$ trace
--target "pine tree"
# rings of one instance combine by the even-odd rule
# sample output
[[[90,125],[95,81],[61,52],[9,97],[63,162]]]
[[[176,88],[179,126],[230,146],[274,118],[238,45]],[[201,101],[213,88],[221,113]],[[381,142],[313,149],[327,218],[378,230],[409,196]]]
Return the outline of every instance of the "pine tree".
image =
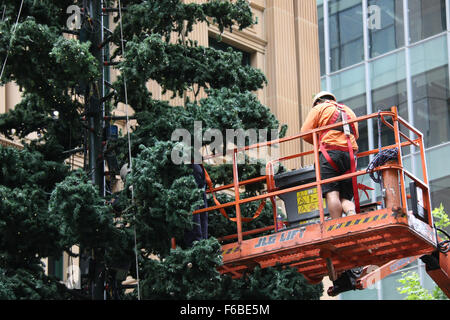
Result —
[[[70,171],[64,161],[69,155],[65,151],[86,147],[87,134],[84,113],[89,90],[94,90],[103,68],[95,57],[92,43],[63,37],[67,18],[66,8],[74,4],[73,0],[24,0],[19,23],[15,23],[21,0],[1,0],[4,19],[0,23],[0,58],[8,57],[0,84],[15,81],[22,90],[22,100],[9,112],[0,116],[0,132],[9,137],[25,138],[32,132],[39,136],[20,150],[0,147],[0,298],[23,299],[67,299],[90,298],[89,293],[66,289],[55,278],[44,275],[41,258],[55,256],[77,245],[101,258],[103,270],[115,270],[116,265],[124,265],[129,275],[140,278],[140,294],[142,299],[319,299],[323,289],[322,285],[308,285],[301,274],[292,269],[279,267],[258,270],[238,281],[222,275],[216,269],[222,262],[218,237],[235,232],[235,225],[216,212],[210,213],[210,238],[186,246],[183,241],[185,233],[193,227],[192,212],[202,205],[202,191],[197,186],[189,165],[175,165],[170,154],[176,144],[170,137],[176,128],[185,128],[194,139],[194,121],[201,121],[203,128],[216,128],[223,132],[227,129],[276,129],[282,137],[287,128],[280,124],[268,108],[260,103],[253,92],[264,87],[267,81],[262,71],[241,64],[242,55],[231,50],[223,51],[201,46],[188,38],[196,23],[215,23],[220,31],[246,28],[256,23],[246,0],[229,1],[213,0],[200,4],[171,0],[150,1],[123,0],[122,24],[125,49],[123,53],[120,28],[116,27],[109,38],[116,48],[111,54],[110,60],[118,61],[119,76],[112,85],[113,93],[107,103],[109,112],[120,103],[127,103],[133,109],[137,124],[130,135],[132,168],[122,192],[105,196],[90,182],[90,172]],[[164,91],[182,97],[187,92],[193,92],[195,100],[186,99],[183,105],[175,106],[168,101],[154,99],[145,84],[154,79]],[[128,163],[128,140],[124,134],[110,145],[121,167]],[[230,164],[207,167],[214,183],[230,182],[233,176]],[[249,229],[273,223],[271,205],[267,204],[259,218],[244,226]],[[263,163],[239,165],[239,174],[243,180],[257,176]],[[260,193],[264,185],[246,188],[242,198]],[[243,213],[254,211],[250,204],[242,208]],[[138,269],[135,264],[134,240],[138,254]],[[171,238],[176,238],[177,248],[171,249]],[[118,2],[104,1],[106,6],[113,7]],[[206,97],[199,98],[199,90],[204,90]],[[137,298],[135,289],[130,298]],[[83,1],[74,1],[81,6]]]

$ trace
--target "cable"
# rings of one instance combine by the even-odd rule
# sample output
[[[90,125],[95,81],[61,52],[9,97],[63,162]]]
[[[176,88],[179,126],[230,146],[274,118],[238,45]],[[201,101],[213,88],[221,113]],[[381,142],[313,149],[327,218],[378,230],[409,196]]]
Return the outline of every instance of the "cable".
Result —
[[[22,0],[21,3],[19,10],[18,16],[17,17],[16,22],[13,28],[11,39],[13,39],[16,31],[17,26],[21,13],[24,0]],[[8,47],[6,56],[3,64],[2,69],[0,73],[0,81],[1,79],[3,74],[7,61],[9,54],[9,47]]]
[[[386,149],[379,152],[369,164],[366,170],[369,174],[373,181],[377,183],[380,183],[382,178],[381,173],[378,171],[374,171],[377,167],[381,166],[388,162],[388,161],[397,159],[398,155],[398,147],[391,149]]]
[[[6,10],[6,5],[4,5],[2,16],[1,20],[3,23],[4,19]]]
[[[449,252],[450,248],[450,235],[444,230],[435,227],[436,230],[444,234],[448,239],[442,241],[437,244],[437,247],[440,252],[445,253]]]
[[[124,89],[126,109],[126,126],[128,142],[129,160],[129,174],[131,174],[132,170],[131,144],[129,125],[128,104],[126,77],[123,72],[124,85]],[[136,225],[135,223],[134,230],[134,239],[135,251],[136,275],[138,296],[138,300],[140,300],[140,288],[139,269],[137,247]],[[121,1],[119,0],[118,1],[120,30],[122,55],[123,56],[125,55],[122,20],[122,14]],[[132,203],[134,203],[134,189],[132,185],[131,187]]]
[[[381,111],[379,108],[378,110],[377,124],[378,144],[378,150],[380,154],[382,150],[381,133]],[[384,185],[382,175],[378,174],[378,183],[380,187],[380,194],[383,195]],[[381,208],[384,209],[385,207],[385,205],[384,201],[381,201]],[[371,175],[372,179],[374,178]]]

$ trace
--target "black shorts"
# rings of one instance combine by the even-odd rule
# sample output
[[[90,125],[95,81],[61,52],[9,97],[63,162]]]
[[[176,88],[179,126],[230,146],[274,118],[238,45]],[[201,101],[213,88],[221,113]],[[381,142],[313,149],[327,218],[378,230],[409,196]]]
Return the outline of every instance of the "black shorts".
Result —
[[[338,173],[325,158],[321,152],[319,156],[321,178],[322,180],[331,178],[339,176],[350,170],[351,166],[349,153],[344,151],[336,150],[329,150],[328,153],[330,157],[334,162],[337,166],[340,171]],[[328,192],[335,191],[339,191],[340,198],[344,198],[348,200],[352,200],[353,196],[353,188],[352,179],[346,179],[322,185],[322,196],[324,197]]]

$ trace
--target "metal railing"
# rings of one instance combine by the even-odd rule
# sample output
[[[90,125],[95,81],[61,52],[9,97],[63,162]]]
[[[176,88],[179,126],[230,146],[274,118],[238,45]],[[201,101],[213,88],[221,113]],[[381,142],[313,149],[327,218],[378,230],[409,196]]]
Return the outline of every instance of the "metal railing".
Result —
[[[368,174],[367,170],[361,170],[322,180],[319,165],[315,165],[316,181],[279,190],[275,187],[273,167],[274,163],[314,154],[314,163],[319,164],[319,137],[320,132],[342,126],[344,122],[340,122],[318,128],[292,136],[255,144],[241,148],[228,149],[226,155],[232,155],[233,183],[206,190],[210,193],[234,189],[234,200],[194,211],[193,214],[218,210],[234,207],[236,214],[237,233],[223,238],[226,239],[237,238],[240,244],[243,240],[243,236],[264,232],[270,230],[277,230],[277,214],[276,197],[288,193],[310,188],[316,186],[318,195],[322,195],[322,185],[332,182],[349,179],[353,177]],[[390,169],[399,170],[401,202],[401,209],[407,213],[407,198],[405,180],[405,174],[422,189],[424,208],[427,212],[428,224],[433,227],[426,161],[424,149],[423,134],[398,115],[397,107],[391,107],[390,111],[382,111],[348,120],[347,123],[360,122],[379,117],[382,123],[394,132],[395,143],[381,148],[382,150],[398,148],[397,162],[376,167],[373,171],[381,171]],[[286,156],[268,162],[266,166],[266,175],[239,182],[237,157],[238,153],[250,150],[284,143],[302,138],[309,135],[313,135],[313,150]],[[257,201],[262,201],[269,198],[272,203],[274,225],[243,232],[242,229],[242,221],[241,204]],[[421,180],[403,167],[402,147],[413,145],[419,148],[422,167],[423,180]],[[240,197],[239,188],[246,185],[263,181],[267,184],[267,191],[263,194],[242,199]],[[320,224],[325,221],[322,196],[317,196],[320,220]],[[379,153],[379,148],[357,153],[358,159]],[[400,124],[418,137],[413,139],[399,130]],[[223,155],[211,155],[203,157],[204,161]],[[385,119],[390,117],[392,124]],[[402,142],[401,138],[407,141]]]

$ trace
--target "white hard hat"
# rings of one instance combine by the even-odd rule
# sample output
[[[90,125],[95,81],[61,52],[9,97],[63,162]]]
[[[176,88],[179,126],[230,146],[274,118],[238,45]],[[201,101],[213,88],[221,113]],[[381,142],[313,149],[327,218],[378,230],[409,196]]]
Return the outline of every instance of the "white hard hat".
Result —
[[[320,92],[314,96],[312,106],[314,107],[318,101],[323,99],[326,100],[332,100],[336,101],[336,99],[335,95],[330,92],[326,91],[322,91]]]

